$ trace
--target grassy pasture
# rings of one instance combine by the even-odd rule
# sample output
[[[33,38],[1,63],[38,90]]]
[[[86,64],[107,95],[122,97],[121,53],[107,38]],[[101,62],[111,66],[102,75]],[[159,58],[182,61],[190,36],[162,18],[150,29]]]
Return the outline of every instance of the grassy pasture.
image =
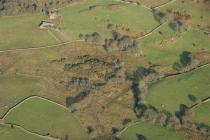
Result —
[[[89,0],[91,1],[86,1],[82,3],[78,3],[67,7],[62,9],[61,12],[63,16],[63,21],[62,26],[64,31],[73,38],[78,38],[78,35],[81,33],[85,34],[89,33],[90,34],[96,31],[100,33],[103,37],[106,37],[110,35],[110,32],[106,29],[108,23],[114,23],[112,24],[122,25],[133,28],[134,29],[138,32],[148,32],[152,29],[158,25],[158,24],[155,20],[152,13],[148,9],[132,4],[127,4],[120,2],[119,2],[112,0]],[[94,8],[88,8],[92,6]]]
[[[40,86],[37,80],[36,80],[22,76],[8,75],[0,75],[0,113],[0,117],[3,117],[7,110],[22,100],[27,97],[38,93],[39,92]]]
[[[171,66],[175,61],[179,62],[179,56],[183,51],[198,52],[204,50],[210,50],[210,42],[209,37],[204,34],[203,32],[199,31],[195,31],[190,29],[187,31],[179,33],[180,32],[175,32],[169,27],[167,23],[166,23],[156,31],[151,34],[151,35],[140,40],[140,41],[142,45],[142,51],[146,61],[150,61],[153,63],[167,65]],[[162,35],[158,32],[162,32]],[[192,45],[195,44],[195,46]]]
[[[198,2],[190,0],[185,0],[183,3],[182,0],[177,0],[165,6],[161,7],[162,10],[166,10],[169,9],[174,11],[178,11],[182,13],[185,13],[191,15],[191,19],[189,23],[190,26],[198,28],[196,27],[199,27],[196,25],[200,25],[199,29],[200,28],[205,28],[209,25],[210,21],[210,13],[209,2],[204,3],[200,2]]]
[[[197,100],[198,101],[207,97],[210,96],[209,92],[210,88],[210,83],[209,78],[210,80],[210,75],[209,70],[210,72],[210,66],[207,66],[207,67],[183,74],[181,74],[177,76],[170,77],[160,81],[154,84],[150,87],[149,92],[146,98],[147,103],[152,105],[160,109],[164,109],[172,113],[173,113],[180,110],[179,109],[180,104],[184,104],[188,106],[192,105],[194,103],[190,100],[189,95],[193,95]],[[207,112],[202,112],[205,113]]]
[[[8,126],[0,124],[0,140],[48,140],[50,139],[43,138],[30,134],[29,134],[26,132],[25,132],[18,128],[12,128]]]
[[[43,20],[47,18],[41,15],[24,15],[26,16],[8,17],[0,17],[0,50],[15,49],[20,48],[39,47],[47,45],[50,45],[61,42],[62,40],[59,41],[55,39],[54,38],[47,30],[43,30],[39,29],[38,24]],[[60,37],[59,33],[54,33],[59,39]]]
[[[199,106],[194,109],[194,115],[195,115],[193,119],[193,121],[197,123],[201,123],[202,125],[202,123],[207,125],[210,126],[210,111],[209,113],[210,107],[210,102],[206,102],[208,103],[205,103]]]
[[[158,126],[143,122],[139,122],[141,123],[135,124],[131,126],[122,133],[121,136],[122,140],[138,140],[137,135],[142,135],[148,139],[149,140],[169,140],[167,139],[174,140],[186,140],[186,138],[181,134],[173,130]]]
[[[78,121],[69,110],[56,104],[43,99],[41,98],[35,97],[28,100],[27,100],[22,104],[13,110],[6,116],[5,121],[5,122],[10,123],[17,124],[22,126],[28,130],[34,132],[36,132],[43,135],[49,134],[53,136],[57,136],[61,138],[63,138],[67,135],[70,139],[77,140],[81,140],[88,139],[84,128],[82,128],[82,127]]]

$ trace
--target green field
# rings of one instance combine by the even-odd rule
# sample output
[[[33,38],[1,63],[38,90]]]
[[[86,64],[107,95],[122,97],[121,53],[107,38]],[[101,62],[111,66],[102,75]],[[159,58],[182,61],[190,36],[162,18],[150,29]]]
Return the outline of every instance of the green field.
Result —
[[[138,140],[137,135],[142,135],[148,139],[149,140],[169,140],[170,137],[170,140],[188,140],[183,135],[175,131],[162,127],[158,126],[143,122],[140,122],[140,123],[133,125],[126,129],[121,135],[122,140]]]
[[[151,11],[143,7],[132,4],[127,4],[113,0],[89,0],[91,1],[86,1],[82,3],[78,3],[67,7],[62,9],[61,12],[63,16],[63,20],[62,27],[65,32],[73,38],[78,38],[78,35],[81,33],[85,34],[89,33],[90,34],[94,32],[98,32],[100,34],[104,37],[110,36],[110,32],[106,29],[108,23],[111,23],[117,25],[121,25],[132,28],[133,29],[138,32],[148,32],[152,29],[158,26],[158,22],[156,22]],[[92,6],[96,6],[90,10],[89,7]]]
[[[54,103],[48,101],[44,99],[36,97],[33,97],[22,104],[13,110],[6,116],[5,121],[5,122],[19,125],[25,128],[30,131],[38,133],[44,135],[48,134],[48,133],[53,136],[57,136],[61,138],[63,138],[68,135],[69,139],[78,140],[82,140],[87,139],[87,135],[84,128],[82,128],[82,127],[78,121],[69,110]]]
[[[188,95],[192,95],[197,98],[195,99],[198,101],[207,97],[210,96],[209,92],[210,90],[210,83],[209,78],[210,80],[210,75],[209,70],[210,72],[210,66],[207,66],[207,67],[183,74],[181,74],[177,76],[170,77],[160,81],[154,84],[150,87],[149,92],[146,98],[147,103],[152,105],[160,109],[164,109],[173,113],[180,110],[179,109],[180,104],[184,104],[188,106],[192,105],[194,103],[189,99]]]
[[[202,124],[202,123],[207,125],[210,126],[210,111],[209,113],[210,107],[210,102],[206,102],[208,103],[205,103],[199,106],[194,109],[194,113],[195,117],[194,115],[193,120],[194,122]]]
[[[50,45],[61,42],[62,41],[58,41],[46,30],[40,30],[38,26],[41,21],[46,19],[47,18],[43,16],[39,14],[40,15],[31,15],[12,17],[0,17],[0,50],[4,50],[22,48],[40,47],[43,46]],[[58,32],[54,35],[58,36]]]
[[[0,124],[0,140],[50,140],[46,138],[42,138],[28,133],[24,131],[19,128],[12,128],[8,126]]]
[[[208,36],[204,35],[202,32],[198,31],[194,31],[190,29],[187,31],[181,33],[177,32],[175,32],[168,26],[168,22],[160,28],[149,36],[140,40],[140,41],[142,45],[142,51],[144,56],[145,54],[145,60],[156,64],[169,65],[171,66],[175,61],[179,62],[179,56],[183,51],[198,52],[204,49],[205,50],[210,50],[210,42]],[[161,31],[163,35],[161,35],[157,32]],[[193,43],[197,45],[193,47]],[[160,42],[164,41],[164,43]]]
[[[0,113],[0,117],[4,117],[3,116],[6,112],[9,109],[19,102],[26,98],[27,97],[34,95],[35,95],[39,92],[40,86],[37,80],[36,80],[22,76],[12,75],[0,75]]]
[[[184,2],[181,0],[175,0],[175,1],[165,6],[161,7],[161,10],[165,10],[169,9],[175,11],[180,11],[178,12],[189,14],[191,17],[190,21],[188,22],[189,26],[191,26],[197,28],[207,28],[210,22],[210,13],[209,4],[207,3],[201,3],[203,2],[198,3],[194,1],[190,0],[185,0]],[[197,26],[199,25],[200,27]]]

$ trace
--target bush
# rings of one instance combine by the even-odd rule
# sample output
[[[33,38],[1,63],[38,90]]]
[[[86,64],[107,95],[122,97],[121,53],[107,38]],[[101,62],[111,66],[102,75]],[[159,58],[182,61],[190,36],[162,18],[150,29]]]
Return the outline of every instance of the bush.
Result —
[[[180,53],[180,62],[183,66],[187,66],[187,65],[191,64],[192,60],[191,52],[185,51],[183,51],[181,55]]]
[[[124,126],[130,123],[132,120],[128,118],[123,119],[123,122],[122,123]]]
[[[177,20],[173,20],[175,21],[171,21],[169,24],[169,27],[175,31],[183,31],[184,27],[182,23],[183,22],[181,22]]]
[[[154,17],[158,22],[162,23],[166,20],[167,14],[164,12],[154,9],[152,10],[153,12]]]

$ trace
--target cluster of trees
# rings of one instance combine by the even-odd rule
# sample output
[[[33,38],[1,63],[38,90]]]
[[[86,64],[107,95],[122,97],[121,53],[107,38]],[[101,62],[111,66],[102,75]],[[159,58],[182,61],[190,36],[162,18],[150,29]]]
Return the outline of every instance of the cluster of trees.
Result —
[[[0,15],[16,15],[21,14],[27,12],[31,13],[38,12],[43,12],[47,13],[48,11],[48,9],[53,8],[59,7],[63,5],[71,2],[75,0],[53,0],[55,1],[49,0],[0,0]]]
[[[112,38],[107,39],[106,38],[103,46],[108,52],[108,50],[112,50],[113,48],[117,48],[121,50],[121,51],[125,51],[125,52],[129,51],[129,50],[134,52],[138,52],[138,50],[140,46],[138,42],[134,39],[131,37],[127,35],[123,35],[119,33],[114,31],[113,33],[112,31]]]
[[[173,67],[173,69],[177,70],[181,68],[181,67],[185,67],[191,64],[193,57],[192,58],[192,53],[187,51],[183,51],[180,55],[179,58],[180,56],[180,61],[179,59],[180,62],[179,63],[177,62],[174,63],[172,67]]]
[[[0,0],[0,15],[13,15],[19,13],[25,12],[25,11],[29,12],[33,12],[37,10],[38,10],[38,4],[33,0],[17,0],[19,1],[15,0]]]
[[[183,126],[187,127],[191,129],[193,125],[193,123],[191,123],[192,118],[192,114],[191,110],[184,105],[180,105],[180,111],[176,113],[176,116],[174,116],[168,112],[164,110],[162,111],[157,110],[156,108],[152,106],[144,105],[144,109],[143,112],[141,106],[139,106],[136,109],[137,114],[138,114],[140,110],[140,115],[138,116],[141,120],[150,122],[154,124],[160,125],[161,126],[170,128],[177,129],[181,128]],[[195,130],[196,130],[199,128],[197,127]]]
[[[64,65],[64,70],[68,71],[74,68],[78,68],[83,66],[84,65],[88,65],[90,66],[88,70],[86,70],[90,73],[94,73],[97,74],[98,78],[102,79],[102,78],[106,81],[107,81],[113,78],[117,77],[118,71],[119,73],[122,68],[122,65],[120,60],[116,58],[111,58],[113,59],[109,62],[106,61],[102,59],[100,59],[86,55],[87,56],[83,56],[76,60],[76,62]],[[104,69],[101,69],[102,68]]]
[[[101,37],[99,33],[95,32],[91,34],[82,35],[84,34],[79,34],[79,39],[84,40],[90,42],[97,42],[101,41]]]
[[[139,67],[135,70],[137,71],[134,71],[132,76],[128,77],[127,78],[131,80],[132,80],[132,85],[131,87],[133,95],[134,105],[133,103],[134,112],[136,113],[137,117],[140,117],[142,114],[146,109],[147,108],[140,96],[141,92],[139,87],[140,85],[140,80],[149,75],[150,74],[155,73],[155,69],[154,71],[151,67],[147,68],[141,67]]]
[[[152,9],[153,14],[155,19],[156,20],[160,23],[161,23],[165,22],[167,18],[167,14],[166,13],[156,9]]]
[[[192,120],[193,115],[193,111],[185,105],[180,104],[180,111],[176,112],[175,116],[168,112],[164,110],[159,110],[152,106],[145,104],[145,103],[142,99],[140,93],[141,95],[140,87],[139,89],[140,82],[143,78],[155,72],[152,68],[153,67],[149,68],[140,67],[135,71],[134,71],[133,75],[128,78],[132,80],[132,87],[134,102],[134,113],[135,111],[137,117],[142,120],[145,121],[151,122],[154,124],[160,125],[161,126],[176,129],[180,129],[178,128],[184,127],[195,130],[195,131],[199,131],[203,133],[208,133],[210,132],[210,128],[206,126],[200,124],[198,125],[193,123]],[[189,65],[191,62],[191,54],[192,53],[184,51],[180,56],[180,63],[184,66]],[[189,98],[191,101],[195,101],[197,99],[193,96],[189,94]],[[131,121],[130,119],[126,119],[122,121],[125,125]]]
[[[90,73],[97,74],[97,75],[100,80],[96,81],[98,82],[93,82],[87,77],[76,76],[71,78],[68,82],[67,80],[66,88],[72,90],[76,89],[78,92],[78,94],[76,96],[72,97],[67,97],[66,99],[66,103],[67,107],[71,106],[72,104],[77,103],[85,98],[90,94],[94,93],[98,91],[106,85],[107,81],[121,77],[120,73],[122,69],[121,63],[119,59],[114,58],[109,62],[104,61],[103,59],[99,59],[88,55],[83,55],[85,56],[79,56],[73,63],[67,64],[64,65],[64,70],[68,71],[74,68],[82,68],[80,67],[89,65],[89,69],[87,71],[88,75],[90,75]],[[105,71],[107,68],[107,70],[104,74],[104,69]]]
[[[206,125],[202,124],[196,124],[192,122],[194,113],[192,109],[183,104],[180,105],[180,110],[174,114],[177,116],[175,116],[168,112],[164,110],[161,111],[156,109],[155,107],[148,105],[143,104],[145,103],[140,102],[137,104],[136,111],[135,109],[138,118],[144,121],[147,121],[161,126],[170,128],[174,129],[178,129],[182,127],[184,127],[193,130],[198,131],[205,134],[210,134],[210,127]]]
[[[76,96],[72,97],[70,96],[66,98],[66,106],[69,107],[73,104],[76,103],[77,103],[87,97],[88,95],[93,93],[99,90],[101,90],[99,89],[105,85],[103,84],[97,84],[97,85],[92,83],[87,77],[72,77],[68,82],[66,86],[69,89],[74,89],[76,88],[78,92],[78,94]]]

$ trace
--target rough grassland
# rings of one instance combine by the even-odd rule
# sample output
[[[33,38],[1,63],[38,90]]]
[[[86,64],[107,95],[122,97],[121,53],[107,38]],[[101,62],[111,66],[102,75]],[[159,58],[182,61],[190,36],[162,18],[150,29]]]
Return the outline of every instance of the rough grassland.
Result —
[[[195,117],[194,115],[194,119],[193,117],[194,122],[199,123],[203,123],[208,125],[209,127],[210,125],[210,110],[209,112],[210,108],[210,102],[206,102],[208,103],[205,103],[201,105],[194,109]]]
[[[27,134],[27,133],[23,131],[18,128],[13,128],[0,124],[0,140],[48,140],[48,139],[37,137],[39,136],[35,136],[31,134]]]
[[[0,75],[0,117],[4,117],[3,116],[7,110],[22,100],[27,97],[38,93],[40,85],[39,85],[38,81],[33,79],[24,77],[23,76],[19,76],[9,75],[11,76],[5,75]]]
[[[181,140],[187,140],[183,135],[175,131],[162,127],[158,126],[143,122],[133,125],[123,132],[121,136],[122,140],[138,140],[137,135],[141,135],[145,136],[148,140]]]
[[[210,72],[210,66],[207,66],[207,67],[197,70],[176,76],[170,77],[158,82],[153,85],[152,85],[146,98],[147,103],[152,105],[160,109],[164,109],[173,113],[180,110],[179,109],[180,104],[184,104],[188,106],[192,105],[194,103],[189,99],[188,95],[192,95],[196,97],[198,102],[201,99],[207,98],[210,94],[209,95],[210,87],[210,75],[209,70]]]
[[[46,31],[48,30],[40,30],[38,26],[41,21],[45,19],[46,18],[41,15],[30,15],[26,16],[8,17],[0,17],[0,50],[4,50],[11,49],[22,48],[37,47],[59,43]]]
[[[48,134],[48,133],[53,136],[57,136],[61,138],[63,138],[66,136],[73,140],[82,140],[87,139],[87,135],[84,129],[69,110],[63,107],[59,106],[54,103],[48,101],[37,97],[35,97],[26,101],[22,104],[13,110],[6,116],[5,121],[5,122],[19,125],[25,128],[30,131],[38,133],[44,135]]]
[[[68,7],[62,9],[61,12],[63,16],[64,21],[63,19],[62,27],[63,25],[63,30],[73,38],[78,38],[78,35],[81,33],[85,34],[89,33],[98,32],[104,37],[105,35],[105,37],[110,35],[109,31],[107,29],[107,23],[111,23],[119,25],[123,25],[131,28],[136,30],[138,32],[148,32],[152,29],[158,25],[158,24],[154,19],[152,12],[145,8],[132,4],[127,4],[120,2],[119,2],[112,0],[90,0],[92,1],[88,1],[81,3],[75,4]],[[90,6],[94,6],[94,8],[90,9],[89,8]]]

